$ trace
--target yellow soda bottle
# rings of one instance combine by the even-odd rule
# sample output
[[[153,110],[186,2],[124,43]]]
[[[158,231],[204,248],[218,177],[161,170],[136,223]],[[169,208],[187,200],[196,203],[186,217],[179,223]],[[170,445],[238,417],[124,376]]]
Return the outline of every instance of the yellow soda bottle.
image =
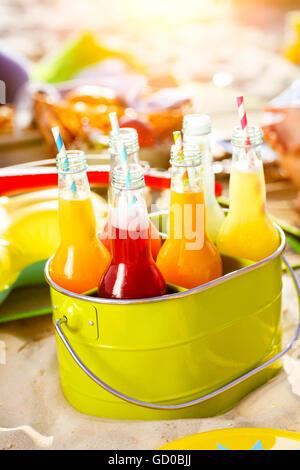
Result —
[[[215,197],[215,178],[212,163],[213,158],[211,150],[210,140],[211,126],[211,120],[209,116],[205,114],[189,114],[184,116],[183,125],[183,143],[195,144],[199,146],[201,152],[202,160],[203,183],[206,211],[206,228],[207,234],[213,242],[215,242],[221,226],[224,220],[224,214]]]
[[[260,152],[260,147],[262,143],[262,130],[256,126],[248,126],[246,135],[239,125],[233,129],[232,143],[233,149],[232,165],[229,188],[230,202],[230,209],[217,238],[217,247],[222,253],[255,261],[261,260],[272,254],[278,248],[280,241],[279,234],[267,214],[265,205],[266,195],[263,167]]]

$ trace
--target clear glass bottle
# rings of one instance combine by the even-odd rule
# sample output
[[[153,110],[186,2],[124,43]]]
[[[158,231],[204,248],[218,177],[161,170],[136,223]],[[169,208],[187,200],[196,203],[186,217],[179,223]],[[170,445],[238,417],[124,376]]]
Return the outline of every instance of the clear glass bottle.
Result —
[[[121,163],[120,155],[122,151],[122,146],[125,145],[127,153],[127,160],[128,164],[140,164],[139,157],[139,150],[138,135],[136,130],[132,128],[120,128],[120,135],[115,135],[111,130],[109,142],[110,162],[110,182],[111,180],[114,168]],[[150,220],[150,229],[151,249],[154,260],[156,260],[157,255],[161,246],[161,240],[158,231],[152,222]],[[99,235],[101,241],[107,249],[111,252],[111,241],[109,236],[110,216],[110,208],[109,211],[109,215],[103,230]],[[111,184],[109,184],[108,197],[109,206],[111,206],[113,202],[113,193]],[[142,168],[146,171],[149,167],[143,163]]]
[[[280,241],[278,232],[272,223],[266,212],[266,193],[262,159],[260,150],[263,135],[261,129],[256,126],[248,126],[247,134],[238,126],[233,129],[232,141],[233,151],[229,190],[230,200],[230,207],[229,212],[222,226],[217,239],[217,247],[223,253],[255,261],[263,259],[271,254],[278,248]]]
[[[217,249],[206,233],[205,210],[205,201],[202,183],[201,155],[199,146],[185,143],[181,152],[176,146],[172,146],[171,151],[172,177],[171,182],[169,236],[163,245],[158,255],[157,264],[167,282],[186,288],[192,288],[210,281],[222,275],[222,262]]]
[[[211,121],[209,116],[204,114],[189,114],[184,116],[183,125],[183,142],[198,145],[202,154],[203,174],[203,183],[206,208],[206,227],[208,236],[215,242],[220,228],[224,220],[224,214],[215,197],[215,177],[212,164],[213,158],[211,150],[210,136],[211,130]]]
[[[139,164],[139,149],[138,135],[136,130],[132,128],[120,128],[120,134],[116,135],[113,131],[110,132],[109,139],[110,166],[110,183],[111,181],[114,167],[121,164],[120,156],[122,149],[122,144],[126,147],[128,163]],[[112,192],[110,186],[108,194],[108,202],[111,203]]]
[[[100,297],[120,299],[145,298],[163,295],[166,291],[166,284],[152,257],[149,236],[149,221],[144,191],[144,173],[140,165],[129,163],[128,167],[129,179],[125,168],[121,165],[115,166],[112,176],[113,203],[111,207],[111,221],[110,232],[112,260],[110,265],[99,284],[98,292]]]
[[[53,258],[50,267],[50,274],[53,281],[60,286],[73,292],[82,293],[97,287],[100,278],[107,268],[110,261],[110,254],[97,238],[95,216],[92,204],[89,184],[87,176],[87,163],[83,151],[67,151],[67,158],[58,156],[56,160],[58,175],[59,201],[59,211],[60,245]]]

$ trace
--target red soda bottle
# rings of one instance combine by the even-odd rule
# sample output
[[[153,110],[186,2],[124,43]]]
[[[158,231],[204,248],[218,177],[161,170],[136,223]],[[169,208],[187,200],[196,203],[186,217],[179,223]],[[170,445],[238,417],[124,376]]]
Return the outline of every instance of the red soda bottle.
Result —
[[[111,243],[112,260],[108,269],[99,282],[98,292],[100,297],[119,299],[134,299],[160,296],[166,293],[166,283],[155,263],[151,254],[149,234],[149,222],[146,203],[144,195],[144,175],[141,166],[136,164],[128,164],[127,169],[120,165],[114,168],[112,176],[112,189],[113,203],[111,207],[111,220],[109,232]]]

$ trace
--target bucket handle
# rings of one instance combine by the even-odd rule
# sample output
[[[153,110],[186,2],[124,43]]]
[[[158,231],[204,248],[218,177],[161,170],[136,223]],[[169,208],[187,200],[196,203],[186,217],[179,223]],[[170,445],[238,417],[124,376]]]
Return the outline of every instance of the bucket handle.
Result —
[[[80,359],[74,351],[64,334],[61,328],[61,324],[67,323],[67,317],[56,319],[55,326],[56,330],[63,343],[77,364],[92,380],[106,391],[123,400],[131,404],[147,408],[161,410],[173,410],[182,409],[196,405],[197,405],[217,396],[237,385],[265,369],[283,356],[293,345],[299,336],[300,330],[300,317],[296,331],[292,340],[285,348],[272,358],[221,388],[197,399],[180,404],[170,405],[163,405],[150,403],[132,398],[116,390],[101,380],[90,371]],[[283,255],[282,257],[283,260],[288,272],[292,279],[297,293],[299,308],[300,312],[300,287],[293,270]]]

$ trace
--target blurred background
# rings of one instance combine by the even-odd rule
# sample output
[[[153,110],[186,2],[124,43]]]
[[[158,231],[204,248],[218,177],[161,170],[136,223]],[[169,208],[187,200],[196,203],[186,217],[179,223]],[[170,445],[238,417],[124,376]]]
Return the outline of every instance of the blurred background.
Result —
[[[6,83],[6,101],[14,107],[2,107],[0,119],[0,132],[7,135],[2,140],[2,146],[12,142],[8,135],[13,134],[12,144],[31,137],[23,132],[38,128],[43,137],[46,154],[50,155],[55,151],[47,128],[57,120],[65,129],[65,137],[69,146],[97,146],[104,144],[109,125],[106,120],[107,106],[119,107],[119,115],[146,123],[143,147],[167,142],[173,127],[180,125],[182,114],[192,106],[194,110],[211,114],[215,130],[223,137],[228,137],[237,120],[234,97],[238,92],[245,95],[250,120],[260,121],[262,110],[266,103],[287,88],[298,77],[300,58],[299,40],[300,24],[300,0],[150,0],[38,0],[0,0],[0,78]],[[18,162],[29,157],[7,150],[2,152],[1,165]],[[79,85],[106,86],[114,93],[101,89],[78,89]],[[39,157],[40,153],[36,148],[31,157]]]
[[[121,126],[136,128],[139,136],[140,158],[150,163],[152,173],[163,182],[162,188],[148,189],[147,200],[149,209],[154,202],[159,210],[169,208],[169,190],[165,186],[173,131],[181,129],[184,114],[193,112],[210,114],[213,127],[212,137],[213,165],[221,204],[228,205],[228,186],[231,163],[231,136],[233,127],[239,123],[235,96],[244,95],[249,124],[262,126],[264,131],[263,159],[266,183],[268,212],[286,228],[289,260],[295,267],[300,265],[300,67],[300,0],[27,0],[0,0],[0,197],[0,238],[11,240],[4,230],[7,220],[15,221],[21,228],[16,234],[18,243],[30,261],[31,251],[40,246],[39,232],[44,233],[42,201],[56,202],[57,194],[54,189],[30,193],[32,179],[46,181],[45,175],[56,175],[54,160],[57,152],[50,129],[58,124],[67,149],[83,149],[87,155],[89,167],[101,173],[109,164],[108,137],[111,128],[108,113],[116,110]],[[93,186],[103,209],[97,209],[99,229],[107,214],[106,196],[107,188],[100,184]],[[9,316],[24,300],[15,293],[5,303]],[[42,205],[34,227],[25,209],[30,202],[32,207]],[[10,256],[4,257],[7,248],[0,244],[0,262],[10,263]],[[28,294],[30,301],[37,296]]]
[[[274,119],[274,115],[263,111],[270,104],[278,106],[300,106],[299,66],[300,62],[300,0],[111,0],[0,0],[0,78],[6,87],[6,104],[0,107],[0,167],[56,156],[56,152],[50,128],[59,124],[67,148],[81,148],[90,153],[106,152],[110,127],[107,112],[116,110],[122,126],[132,126],[138,130],[143,159],[149,160],[153,167],[167,168],[172,131],[181,128],[183,115],[189,112],[203,112],[211,115],[213,126],[213,148],[217,178],[225,182],[230,168],[230,139],[232,127],[238,123],[235,95],[244,93],[249,123],[260,125]],[[297,208],[297,186],[290,182],[291,173],[281,164],[282,156],[277,150],[266,145],[263,150],[268,191],[273,195],[275,212]]]

